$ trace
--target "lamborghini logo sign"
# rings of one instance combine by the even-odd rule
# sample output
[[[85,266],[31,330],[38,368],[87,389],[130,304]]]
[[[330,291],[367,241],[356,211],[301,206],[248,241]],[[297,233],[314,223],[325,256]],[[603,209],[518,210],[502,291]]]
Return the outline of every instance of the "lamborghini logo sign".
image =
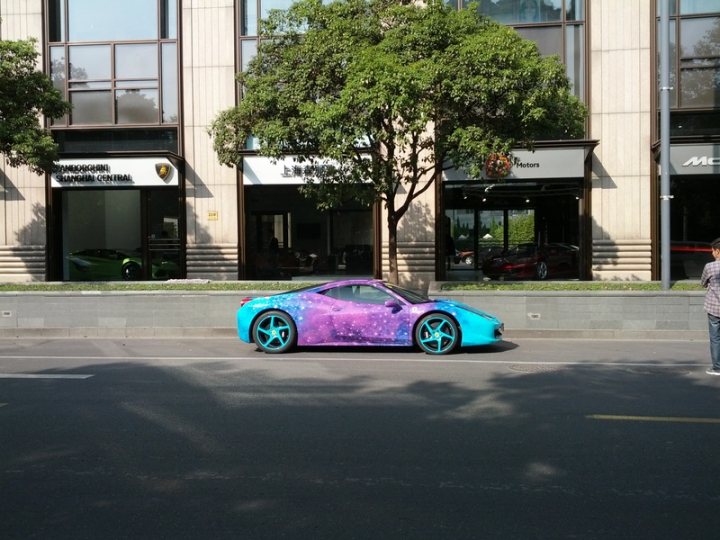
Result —
[[[155,169],[157,174],[160,179],[166,181],[170,179],[172,170],[169,164],[165,163],[155,163]]]

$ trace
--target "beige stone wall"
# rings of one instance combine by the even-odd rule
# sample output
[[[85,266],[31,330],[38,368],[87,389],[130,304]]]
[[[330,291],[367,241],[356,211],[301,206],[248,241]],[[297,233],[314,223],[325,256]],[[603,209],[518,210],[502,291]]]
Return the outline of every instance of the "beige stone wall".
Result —
[[[651,276],[651,192],[650,171],[652,63],[650,43],[651,37],[650,23],[654,0],[592,0],[589,4],[590,38],[590,93],[591,127],[590,138],[600,140],[599,146],[595,149],[592,166],[592,219],[593,256],[592,267],[593,279],[649,280]]]
[[[219,111],[235,105],[235,63],[234,0],[185,0],[182,4],[182,54],[184,145],[186,167],[188,278],[237,279],[238,242],[237,181],[237,170],[219,165],[207,129]]]
[[[0,229],[0,281],[44,280],[45,266],[46,221],[45,216],[45,176],[34,173],[25,167],[11,168],[4,157],[0,155],[0,221],[3,225]],[[8,40],[35,38],[38,42],[37,48],[40,52],[42,32],[42,0],[1,0],[0,5],[0,38]],[[41,56],[38,60],[38,69],[42,69]]]

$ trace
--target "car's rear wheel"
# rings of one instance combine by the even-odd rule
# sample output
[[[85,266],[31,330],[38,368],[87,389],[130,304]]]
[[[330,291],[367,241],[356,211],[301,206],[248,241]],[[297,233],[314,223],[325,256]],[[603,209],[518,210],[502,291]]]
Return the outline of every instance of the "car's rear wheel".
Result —
[[[252,333],[253,340],[260,350],[266,353],[282,353],[286,352],[293,347],[296,337],[296,329],[292,318],[286,313],[279,311],[269,311],[260,315],[256,320],[253,326]]]
[[[459,332],[458,327],[452,318],[447,315],[440,313],[433,313],[422,318],[416,328],[415,335],[415,342],[425,353],[437,355],[450,353],[456,348],[459,342]]]
[[[543,280],[547,279],[548,275],[548,267],[546,261],[538,261],[536,267],[535,276],[537,280]]]
[[[140,266],[137,263],[131,262],[124,265],[121,270],[122,278],[125,280],[135,280],[139,279],[141,272]]]

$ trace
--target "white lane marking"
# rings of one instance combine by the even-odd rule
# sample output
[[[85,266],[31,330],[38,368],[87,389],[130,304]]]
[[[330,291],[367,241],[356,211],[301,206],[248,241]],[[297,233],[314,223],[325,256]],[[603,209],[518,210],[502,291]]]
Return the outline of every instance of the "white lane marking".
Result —
[[[591,415],[587,415],[586,418],[597,420],[620,421],[654,422],[679,423],[704,424],[720,424],[720,418],[700,417],[681,417],[659,416],[647,416],[625,415],[612,415],[595,414]]]
[[[622,362],[589,360],[573,361],[492,360],[476,359],[457,359],[441,356],[430,358],[418,358],[400,357],[372,358],[362,357],[360,352],[356,358],[351,355],[342,357],[322,356],[310,356],[310,352],[284,355],[230,356],[84,356],[30,356],[0,355],[0,360],[79,360],[83,361],[94,360],[107,362],[126,361],[213,361],[221,360],[228,361],[262,361],[285,362],[289,361],[336,362],[366,362],[381,363],[385,362],[398,363],[423,363],[439,365],[453,363],[457,364],[524,365],[589,366],[647,367],[664,368],[674,368],[681,367],[686,368],[707,367],[707,363],[677,362]],[[499,354],[487,352],[483,354]]]
[[[93,374],[43,374],[21,373],[0,373],[0,379],[87,379],[94,376]]]

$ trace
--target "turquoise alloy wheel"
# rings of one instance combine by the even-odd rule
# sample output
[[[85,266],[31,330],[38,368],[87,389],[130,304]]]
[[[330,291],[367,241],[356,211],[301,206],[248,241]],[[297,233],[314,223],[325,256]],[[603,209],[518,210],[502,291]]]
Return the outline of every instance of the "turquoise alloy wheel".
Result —
[[[269,311],[260,315],[255,322],[252,333],[255,344],[263,351],[267,353],[283,353],[289,350],[294,344],[296,336],[295,326],[291,318],[285,313],[278,311]]]
[[[426,316],[420,321],[416,329],[416,343],[423,351],[429,354],[446,354],[454,350],[459,341],[459,335],[458,328],[453,319],[446,315],[439,313],[434,313]]]

